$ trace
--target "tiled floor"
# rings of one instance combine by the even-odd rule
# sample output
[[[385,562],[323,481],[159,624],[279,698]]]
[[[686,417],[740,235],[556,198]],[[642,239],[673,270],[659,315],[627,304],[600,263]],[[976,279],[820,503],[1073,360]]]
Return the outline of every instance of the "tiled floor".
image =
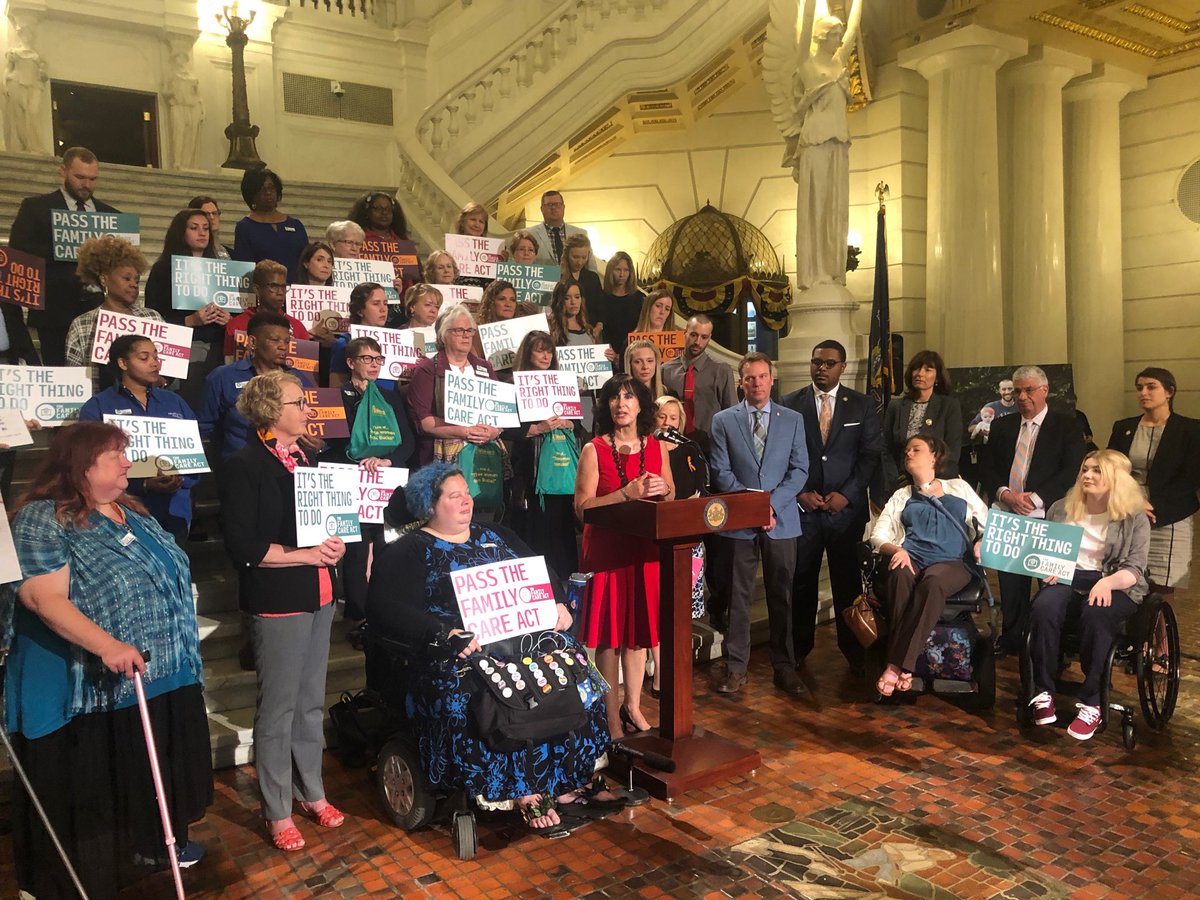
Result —
[[[1056,728],[1021,734],[1013,719],[1015,666],[1002,662],[997,709],[984,715],[928,695],[911,704],[883,708],[865,700],[866,687],[848,678],[826,627],[811,663],[814,698],[793,701],[773,689],[764,652],[756,654],[748,689],[735,700],[712,696],[697,673],[696,720],[710,730],[756,744],[765,760],[756,775],[685,795],[669,805],[656,801],[553,841],[529,835],[509,817],[480,825],[480,852],[471,863],[457,860],[445,829],[406,835],[386,822],[366,769],[346,769],[327,754],[327,793],[350,817],[344,828],[320,833],[313,823],[300,824],[310,844],[304,853],[285,855],[272,850],[263,839],[251,769],[220,772],[215,806],[193,833],[210,854],[184,877],[190,895],[200,897],[511,896],[993,897],[1179,897],[1200,895],[1200,783],[1197,774],[1200,590],[1174,597],[1185,638],[1184,680],[1177,716],[1163,735],[1141,729],[1137,750],[1125,752],[1115,729],[1081,746]],[[160,875],[137,890],[137,896],[169,897],[169,879]],[[0,840],[0,884],[11,883],[7,843]],[[1119,675],[1115,690],[1137,703],[1133,679]]]

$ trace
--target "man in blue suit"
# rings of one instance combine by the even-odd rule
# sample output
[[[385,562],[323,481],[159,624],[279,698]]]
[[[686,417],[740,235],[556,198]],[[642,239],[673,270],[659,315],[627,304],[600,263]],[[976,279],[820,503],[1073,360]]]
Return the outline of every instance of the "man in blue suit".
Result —
[[[773,363],[764,353],[749,353],[739,363],[739,379],[745,400],[717,414],[712,421],[710,465],[719,491],[760,490],[771,493],[771,518],[767,530],[746,529],[727,532],[723,536],[732,542],[732,579],[729,627],[725,637],[726,672],[713,688],[719,693],[736,694],[746,682],[750,648],[750,612],[758,560],[761,554],[769,619],[770,651],[775,687],[795,695],[805,690],[797,674],[792,635],[791,596],[796,554],[796,542],[802,531],[796,498],[807,479],[808,457],[803,419],[797,412],[770,401],[774,377]]]
[[[870,398],[839,383],[846,366],[846,349],[838,341],[826,340],[814,346],[810,366],[812,384],[783,398],[783,404],[803,416],[810,460],[808,479],[798,496],[803,534],[798,541],[792,601],[794,653],[801,662],[813,650],[822,554],[826,557],[834,604],[838,646],[855,676],[863,672],[865,652],[843,619],[842,611],[853,603],[861,589],[857,551],[869,514],[867,488],[879,465],[882,445],[880,419]]]

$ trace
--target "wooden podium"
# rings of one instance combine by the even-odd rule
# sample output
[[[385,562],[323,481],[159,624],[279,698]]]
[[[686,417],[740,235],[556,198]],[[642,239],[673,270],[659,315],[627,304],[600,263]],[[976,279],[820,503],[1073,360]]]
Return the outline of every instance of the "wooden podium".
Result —
[[[669,800],[688,790],[719,782],[737,774],[754,770],[762,763],[760,753],[713,734],[693,729],[693,692],[691,595],[693,547],[709,534],[744,528],[767,528],[770,520],[770,494],[765,492],[743,491],[675,501],[639,500],[585,510],[584,523],[652,540],[659,545],[660,577],[661,704],[659,729],[626,738],[621,742],[635,749],[662,754],[676,762],[675,772],[669,773],[634,764],[634,782],[659,799]],[[625,773],[625,763],[618,759],[612,767],[617,774]]]

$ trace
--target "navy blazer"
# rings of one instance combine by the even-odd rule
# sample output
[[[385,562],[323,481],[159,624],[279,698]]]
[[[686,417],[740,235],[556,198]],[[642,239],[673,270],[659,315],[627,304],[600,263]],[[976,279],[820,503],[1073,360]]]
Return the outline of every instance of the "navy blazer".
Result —
[[[90,299],[83,297],[82,283],[76,276],[76,261],[53,261],[52,210],[69,208],[60,189],[56,189],[50,193],[24,198],[11,228],[9,246],[42,258],[46,264],[45,309],[29,311],[29,325],[66,328],[75,317],[99,305],[103,295],[97,293]],[[120,212],[113,207],[93,197],[97,212]]]
[[[1156,517],[1155,528],[1179,522],[1193,515],[1200,507],[1197,492],[1200,488],[1200,421],[1172,412],[1165,425],[1147,479],[1147,492]],[[1141,416],[1115,421],[1107,447],[1128,455]]]
[[[1076,480],[1086,447],[1081,428],[1074,414],[1050,409],[1047,414],[1037,436],[1025,481],[1025,490],[1039,495],[1046,510],[1055,502],[1063,497]],[[981,460],[980,481],[984,490],[994,501],[1000,487],[1007,486],[1023,417],[1017,413],[994,420]]]
[[[764,453],[761,462],[755,455],[746,406],[744,402],[718,413],[712,420],[710,462],[713,478],[719,491],[734,491],[750,489],[769,491],[776,520],[776,526],[767,536],[775,540],[797,538],[802,531],[796,496],[807,480],[809,462],[804,422],[801,415],[779,403],[772,403]],[[741,529],[721,533],[726,537],[742,540],[752,540],[760,531],[753,529]]]
[[[823,496],[836,491],[846,497],[848,505],[836,514],[820,511],[808,512],[801,510],[802,521],[808,521],[803,517],[822,517],[837,529],[864,520],[869,516],[867,491],[879,465],[882,442],[880,422],[873,400],[841,383],[838,387],[827,443],[822,444],[813,385],[789,394],[782,399],[784,405],[800,414],[804,422],[809,463],[808,479],[800,492],[815,491]]]
[[[914,402],[905,396],[891,400],[886,410],[882,429],[884,446],[881,461],[885,502],[897,488],[907,483],[902,457],[908,439],[907,434],[909,415]],[[938,437],[948,445],[949,452],[943,464],[944,478],[957,477],[959,460],[965,431],[959,401],[953,396],[933,393],[928,402],[923,423],[919,433]]]

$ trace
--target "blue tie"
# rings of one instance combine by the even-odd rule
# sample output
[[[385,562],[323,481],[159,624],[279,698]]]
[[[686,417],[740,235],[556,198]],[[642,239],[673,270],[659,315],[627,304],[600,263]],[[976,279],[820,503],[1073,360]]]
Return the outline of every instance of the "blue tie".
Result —
[[[765,452],[766,430],[763,421],[763,410],[754,410],[754,423],[752,431],[752,435],[754,443],[754,448],[757,459],[761,461]]]

